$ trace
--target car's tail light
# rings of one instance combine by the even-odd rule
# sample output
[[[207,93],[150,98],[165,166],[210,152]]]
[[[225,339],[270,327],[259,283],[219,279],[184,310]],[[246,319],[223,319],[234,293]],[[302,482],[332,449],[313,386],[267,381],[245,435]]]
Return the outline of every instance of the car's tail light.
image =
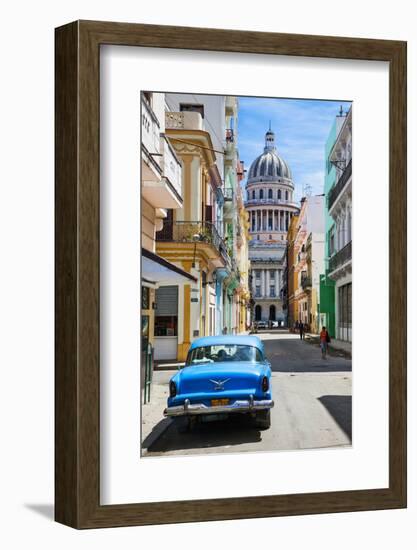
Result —
[[[175,382],[171,381],[170,380],[169,387],[169,393],[170,397],[175,397],[177,393],[177,388]]]
[[[263,392],[267,392],[269,388],[269,382],[267,377],[263,377],[262,384],[262,388]]]

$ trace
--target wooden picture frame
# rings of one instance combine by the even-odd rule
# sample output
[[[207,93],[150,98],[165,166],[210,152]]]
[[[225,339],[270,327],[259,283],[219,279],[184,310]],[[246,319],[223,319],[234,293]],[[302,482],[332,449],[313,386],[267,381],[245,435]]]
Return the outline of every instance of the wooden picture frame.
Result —
[[[77,21],[56,29],[56,327],[55,414],[56,484],[55,517],[57,521],[75,528],[91,528],[265,517],[400,508],[406,507],[406,42],[394,41],[238,31],[87,21]],[[389,62],[390,122],[389,202],[390,206],[389,289],[390,326],[389,331],[389,488],[255,497],[113,505],[100,505],[99,488],[100,403],[99,304],[99,66],[100,46],[104,44],[330,58],[384,61]]]

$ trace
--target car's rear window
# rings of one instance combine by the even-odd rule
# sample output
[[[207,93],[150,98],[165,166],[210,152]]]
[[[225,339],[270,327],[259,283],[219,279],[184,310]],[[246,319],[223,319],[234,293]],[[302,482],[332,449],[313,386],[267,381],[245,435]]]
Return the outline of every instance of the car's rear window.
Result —
[[[227,362],[245,362],[258,363],[263,361],[263,357],[261,352],[257,347],[246,345],[220,344],[194,348],[188,354],[186,365],[192,365]]]

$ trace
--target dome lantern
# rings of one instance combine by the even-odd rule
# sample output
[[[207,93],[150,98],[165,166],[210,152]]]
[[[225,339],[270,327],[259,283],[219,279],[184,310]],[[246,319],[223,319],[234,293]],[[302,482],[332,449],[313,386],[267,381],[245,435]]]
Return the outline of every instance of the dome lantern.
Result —
[[[275,150],[276,150],[275,143],[275,135],[271,128],[271,122],[270,120],[269,129],[265,135],[265,145],[264,152]]]

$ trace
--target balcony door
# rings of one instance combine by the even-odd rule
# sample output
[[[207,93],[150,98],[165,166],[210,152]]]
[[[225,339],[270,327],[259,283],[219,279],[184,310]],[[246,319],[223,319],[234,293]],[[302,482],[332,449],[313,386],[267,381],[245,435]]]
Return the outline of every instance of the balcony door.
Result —
[[[163,236],[163,240],[168,241],[172,241],[173,239],[174,234],[173,213],[173,209],[166,209],[167,215],[163,222],[163,227],[160,233],[162,238]]]

